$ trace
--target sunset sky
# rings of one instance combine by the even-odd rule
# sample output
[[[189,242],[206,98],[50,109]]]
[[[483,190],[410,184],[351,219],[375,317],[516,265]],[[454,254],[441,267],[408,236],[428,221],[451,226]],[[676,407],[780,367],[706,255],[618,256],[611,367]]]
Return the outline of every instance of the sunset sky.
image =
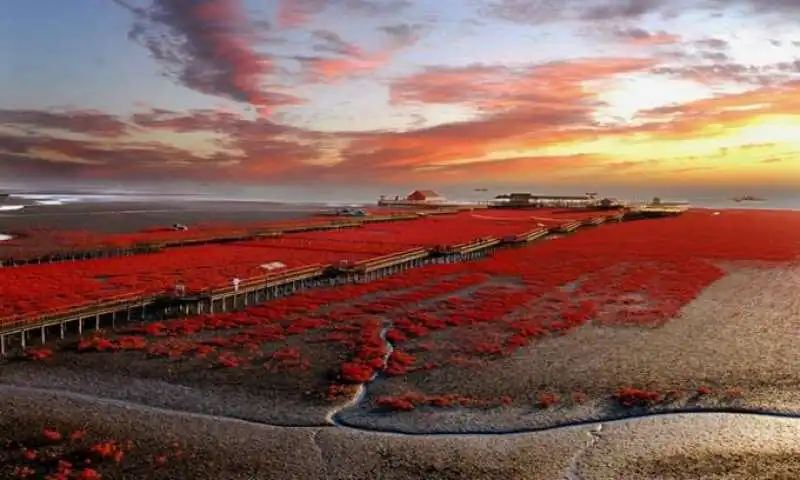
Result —
[[[0,17],[0,155],[0,178],[6,183],[39,178],[64,182],[222,181],[233,184],[371,186],[515,185],[579,187],[791,187],[800,183],[800,1],[793,0],[11,0],[4,0]]]

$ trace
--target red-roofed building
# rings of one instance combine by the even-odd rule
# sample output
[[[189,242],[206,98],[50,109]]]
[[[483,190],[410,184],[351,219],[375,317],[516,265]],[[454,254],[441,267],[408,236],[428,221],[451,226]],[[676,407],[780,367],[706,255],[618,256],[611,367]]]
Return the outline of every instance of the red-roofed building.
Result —
[[[431,190],[415,190],[408,195],[407,198],[408,201],[423,202],[442,202],[446,199],[435,192]]]

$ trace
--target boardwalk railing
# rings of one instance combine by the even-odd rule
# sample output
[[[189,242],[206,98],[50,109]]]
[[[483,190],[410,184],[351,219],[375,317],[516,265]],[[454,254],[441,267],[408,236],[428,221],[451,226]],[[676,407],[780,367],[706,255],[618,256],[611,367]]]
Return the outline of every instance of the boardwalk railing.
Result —
[[[31,315],[18,315],[8,316],[0,318],[0,332],[5,332],[24,327],[34,327],[39,324],[46,323],[52,320],[80,316],[90,316],[102,311],[112,308],[122,307],[128,305],[137,305],[149,303],[153,300],[154,295],[148,295],[143,292],[134,293],[116,296],[97,301],[70,305],[66,307],[44,311]]]

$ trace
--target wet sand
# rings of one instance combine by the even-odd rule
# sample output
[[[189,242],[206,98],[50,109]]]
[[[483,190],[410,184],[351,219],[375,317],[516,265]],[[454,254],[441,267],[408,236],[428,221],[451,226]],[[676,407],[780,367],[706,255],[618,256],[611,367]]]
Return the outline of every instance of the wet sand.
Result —
[[[214,223],[225,223],[240,224],[267,221],[296,219],[306,217],[325,209],[320,207],[254,202],[192,202],[164,201],[142,202],[127,201],[123,202],[87,202],[62,205],[37,205],[14,211],[0,211],[0,233],[10,233],[32,229],[75,230],[103,233],[129,233],[152,228],[167,228],[176,223],[191,225]]]

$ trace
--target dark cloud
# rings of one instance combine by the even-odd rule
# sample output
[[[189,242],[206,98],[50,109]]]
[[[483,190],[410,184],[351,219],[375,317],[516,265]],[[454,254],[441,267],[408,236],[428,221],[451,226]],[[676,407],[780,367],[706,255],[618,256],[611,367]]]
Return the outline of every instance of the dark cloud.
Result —
[[[116,137],[125,134],[130,126],[114,116],[94,110],[53,111],[0,109],[0,126],[32,127],[38,129],[54,129],[102,137]]]
[[[548,23],[561,20],[602,20],[635,19],[652,12],[667,10],[670,5],[669,0],[489,0],[487,9],[488,13],[508,21],[530,24]]]
[[[793,0],[695,0],[691,1],[673,0],[486,0],[487,13],[511,22],[530,24],[536,24],[567,20],[601,21],[624,20],[637,20],[649,14],[658,14],[664,17],[674,17],[686,11],[707,11],[715,15],[720,15],[727,11],[743,10],[748,13],[758,15],[797,15],[800,11],[800,2]]]
[[[249,22],[245,14],[242,0],[156,0],[147,8],[134,7],[122,0],[113,0],[135,14],[136,22],[129,33],[129,37],[146,48],[155,60],[165,68],[168,75],[187,87],[202,93],[223,97],[251,104],[265,110],[278,106],[296,104],[302,101],[291,94],[265,89],[262,84],[266,76],[274,72],[275,68],[270,58],[256,51],[253,45],[259,38],[258,27],[269,27],[263,24],[257,25]]]
[[[390,25],[379,27],[379,29],[389,36],[393,43],[397,45],[408,45],[416,42],[418,38],[425,28],[425,26],[421,24],[416,24],[402,23],[400,24]]]
[[[331,53],[339,55],[358,57],[363,55],[361,48],[352,43],[348,42],[341,38],[337,33],[326,30],[317,30],[311,33],[314,40],[313,50],[322,53]]]
[[[719,55],[715,55],[711,52],[704,52],[701,57],[715,63],[694,63],[688,62],[681,65],[661,66],[651,69],[652,73],[674,76],[691,80],[711,86],[718,85],[722,83],[736,83],[758,85],[776,85],[795,79],[800,72],[800,60],[764,65],[743,64],[731,61],[724,53],[718,51]]]
[[[169,145],[158,142],[135,142],[129,141],[109,143],[93,139],[85,140],[76,140],[44,135],[15,136],[0,134],[0,169],[13,172],[22,176],[37,175],[48,178],[59,177],[66,178],[129,178],[129,176],[156,177],[167,172],[179,172],[183,176],[190,177],[200,172],[205,168],[213,168],[223,165],[227,159],[219,155],[203,156]]]
[[[378,16],[398,14],[413,4],[411,0],[278,0],[278,26],[286,28],[300,27],[308,23],[312,17],[320,14],[329,8],[344,8],[348,13],[366,16]]]
[[[635,28],[617,29],[613,32],[617,37],[628,40],[632,43],[644,45],[660,45],[673,44],[680,41],[680,36],[663,31],[652,32],[642,28],[634,27]]]
[[[727,41],[723,39],[709,37],[695,41],[692,44],[702,49],[706,49],[719,50],[728,48],[729,45]]]

